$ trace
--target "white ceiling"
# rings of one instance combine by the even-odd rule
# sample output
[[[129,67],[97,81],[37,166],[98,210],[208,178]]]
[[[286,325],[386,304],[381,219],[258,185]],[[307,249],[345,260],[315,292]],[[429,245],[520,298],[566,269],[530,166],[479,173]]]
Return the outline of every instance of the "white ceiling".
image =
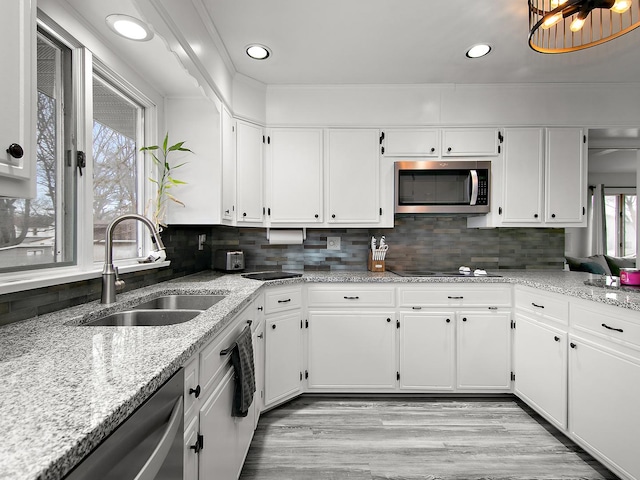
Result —
[[[593,82],[637,82],[640,77],[640,28],[610,43],[570,54],[546,55],[534,52],[528,45],[528,0],[449,0],[445,2],[430,0],[330,0],[315,1],[287,0],[197,0],[205,5],[237,71],[266,84],[371,84]],[[262,43],[272,49],[272,57],[264,61],[251,60],[245,53],[245,46],[253,42]],[[467,59],[464,54],[469,47],[479,42],[492,44],[493,49],[489,56],[479,59]]]

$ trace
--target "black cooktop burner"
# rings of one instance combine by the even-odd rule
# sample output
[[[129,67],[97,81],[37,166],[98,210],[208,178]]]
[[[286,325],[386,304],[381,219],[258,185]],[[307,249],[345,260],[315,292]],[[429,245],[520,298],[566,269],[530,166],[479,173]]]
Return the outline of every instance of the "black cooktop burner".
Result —
[[[502,277],[500,275],[489,273],[482,275],[476,275],[472,272],[468,273],[462,273],[458,271],[445,272],[423,271],[390,271],[390,272],[403,277],[472,277],[476,278],[489,277]]]
[[[282,279],[293,278],[302,276],[302,273],[296,273],[280,271],[269,271],[267,272],[258,272],[254,273],[242,274],[242,276],[246,278],[264,281]]]

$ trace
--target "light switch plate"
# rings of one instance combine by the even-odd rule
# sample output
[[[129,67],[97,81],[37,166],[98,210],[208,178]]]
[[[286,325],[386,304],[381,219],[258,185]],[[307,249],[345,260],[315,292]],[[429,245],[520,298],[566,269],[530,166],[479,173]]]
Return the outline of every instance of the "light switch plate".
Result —
[[[327,249],[330,250],[340,250],[341,248],[341,238],[339,237],[327,237]]]

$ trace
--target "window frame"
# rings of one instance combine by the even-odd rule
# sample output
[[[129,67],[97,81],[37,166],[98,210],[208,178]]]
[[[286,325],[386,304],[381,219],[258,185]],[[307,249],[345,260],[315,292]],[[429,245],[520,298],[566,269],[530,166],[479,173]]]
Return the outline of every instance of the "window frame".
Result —
[[[623,209],[625,205],[624,197],[629,196],[636,196],[636,206],[638,201],[636,188],[632,187],[605,187],[604,193],[605,197],[615,197],[616,201],[614,219],[615,226],[614,231],[615,246],[614,247],[614,256],[619,257],[626,256],[623,252],[626,237],[625,218]],[[638,232],[636,232],[636,237],[637,239]],[[607,249],[609,249],[609,245],[607,245]],[[636,252],[638,247],[636,245]]]
[[[70,132],[65,131],[63,135],[70,135],[72,148],[71,155],[74,159],[79,150],[86,153],[86,170],[80,179],[75,172],[72,187],[74,191],[75,203],[72,208],[75,212],[75,227],[72,232],[66,231],[65,235],[75,236],[75,264],[24,269],[0,274],[0,295],[4,294],[100,277],[104,262],[94,262],[93,255],[93,157],[92,151],[93,137],[93,76],[95,72],[142,106],[144,110],[138,129],[146,145],[156,144],[158,108],[146,95],[126,79],[119,75],[43,12],[38,9],[37,26],[57,41],[69,47],[72,52],[72,107],[75,111],[75,128]],[[147,200],[154,193],[148,178],[155,174],[155,168],[148,162],[143,153],[138,151],[139,178],[138,213],[143,213]],[[140,264],[134,258],[115,262],[121,273],[156,269],[170,265],[170,260],[150,264]],[[142,234],[142,251],[151,250],[151,236]],[[141,234],[143,225],[137,225]],[[36,71],[32,75],[35,80]]]

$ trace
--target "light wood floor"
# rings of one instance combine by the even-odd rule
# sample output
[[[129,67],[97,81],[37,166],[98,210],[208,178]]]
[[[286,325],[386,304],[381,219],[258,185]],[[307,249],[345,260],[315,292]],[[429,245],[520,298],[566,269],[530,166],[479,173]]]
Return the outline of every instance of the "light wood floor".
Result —
[[[305,395],[261,416],[240,480],[376,480],[569,479],[592,480],[617,478],[526,406],[515,399],[387,399],[310,397]]]

